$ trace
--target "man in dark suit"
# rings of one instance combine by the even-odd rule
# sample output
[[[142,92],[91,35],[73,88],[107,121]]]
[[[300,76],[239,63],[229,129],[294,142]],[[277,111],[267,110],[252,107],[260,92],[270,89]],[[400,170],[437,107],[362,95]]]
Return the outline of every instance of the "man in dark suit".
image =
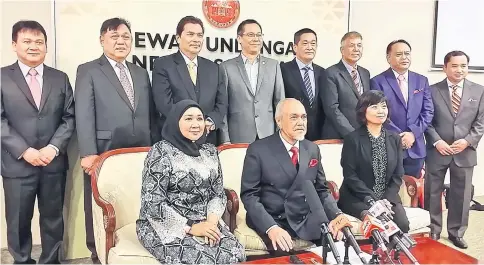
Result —
[[[218,65],[215,63],[198,55],[202,48],[204,35],[204,27],[201,20],[192,16],[188,16],[181,19],[177,25],[176,36],[179,47],[179,51],[173,54],[161,57],[155,60],[152,77],[153,89],[153,93],[157,111],[161,114],[161,126],[169,113],[173,105],[179,101],[185,99],[191,99],[198,102],[204,113],[206,113],[205,121],[208,133],[207,141],[213,144],[217,144],[216,130],[220,128],[222,122],[227,110],[227,94],[219,74]]]
[[[320,94],[326,81],[326,76],[323,68],[313,63],[317,47],[317,36],[315,32],[307,27],[298,31],[294,35],[294,43],[293,47],[296,53],[296,57],[292,61],[285,63],[281,63],[281,71],[284,82],[285,96],[289,98],[295,98],[301,101],[306,109],[308,126],[307,130],[306,139],[313,141],[322,139],[322,130],[325,120],[325,116],[321,99]]]
[[[321,238],[320,228],[322,223],[329,223],[330,232],[335,236],[339,236],[340,229],[350,222],[338,208],[335,200],[327,187],[325,175],[321,163],[321,156],[318,146],[305,138],[307,117],[304,106],[297,100],[292,98],[280,101],[276,108],[276,121],[280,131],[270,136],[254,142],[248,148],[244,163],[241,185],[241,198],[247,211],[246,220],[248,226],[256,231],[264,241],[269,250],[275,250],[280,249],[287,252],[292,248],[292,238],[299,238],[313,241]],[[316,202],[322,207],[316,210],[311,209],[306,198],[308,190],[305,190],[305,186],[310,180],[310,188],[315,190],[320,199]]]
[[[323,128],[323,137],[326,139],[340,139],[360,126],[357,120],[355,108],[361,94],[366,91],[370,90],[370,75],[369,71],[356,63],[362,58],[363,48],[362,37],[360,33],[354,31],[346,33],[342,38],[340,50],[343,57],[340,62],[330,67],[326,70],[327,78],[327,82],[322,90],[321,96],[326,117],[326,121]]]
[[[462,239],[468,226],[469,209],[471,196],[473,170],[477,163],[477,151],[478,144],[484,133],[484,87],[467,80],[469,58],[463,51],[452,51],[444,57],[444,68],[447,78],[440,82],[430,87],[434,105],[435,113],[433,119],[426,132],[427,146],[427,151],[425,185],[425,206],[431,216],[431,237],[438,240],[442,229],[442,221],[441,198],[446,172],[450,168],[450,188],[448,196],[448,215],[447,228],[450,241],[459,248],[467,248],[467,243]]]
[[[75,91],[76,111],[78,115],[76,120],[81,162],[81,166],[87,174],[92,172],[93,161],[103,152],[119,148],[150,146],[158,140],[160,132],[157,128],[154,106],[151,94],[150,80],[146,70],[127,61],[126,58],[131,51],[132,38],[130,24],[126,20],[118,18],[107,19],[102,25],[100,32],[100,40],[104,54],[99,58],[78,66]],[[97,259],[92,226],[92,194],[90,178],[86,173],[84,183],[84,204],[86,227],[86,242],[94,260]]]
[[[411,62],[411,46],[406,40],[397,40],[391,42],[387,47],[386,54],[390,68],[371,79],[371,89],[382,91],[388,99],[390,112],[390,119],[386,126],[389,130],[399,133],[402,138],[402,145],[405,150],[403,163],[406,176],[407,175],[413,176],[419,178],[426,154],[424,133],[432,120],[434,110],[429,86],[428,79],[424,76],[409,70]]]
[[[5,215],[7,226],[7,239],[9,251],[16,263],[36,264],[31,257],[32,242],[31,221],[33,216],[35,200],[37,196],[40,217],[40,231],[42,247],[39,263],[44,264],[59,263],[59,251],[62,244],[64,228],[63,217],[63,207],[66,177],[68,167],[67,146],[75,127],[73,92],[68,78],[65,73],[43,64],[47,50],[47,36],[43,27],[37,21],[19,21],[12,28],[12,45],[19,61],[1,69],[1,141],[2,146],[1,165],[5,198]]]

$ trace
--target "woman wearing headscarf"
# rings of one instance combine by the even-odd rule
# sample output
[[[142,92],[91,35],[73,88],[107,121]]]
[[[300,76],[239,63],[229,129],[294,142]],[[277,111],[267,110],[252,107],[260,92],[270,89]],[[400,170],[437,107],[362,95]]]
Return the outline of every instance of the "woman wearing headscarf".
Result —
[[[137,235],[142,245],[161,263],[204,264],[224,264],[241,262],[245,260],[244,249],[220,218],[225,211],[226,197],[224,192],[221,168],[216,147],[211,144],[203,143],[206,136],[204,115],[197,103],[191,100],[182,100],[174,105],[162,129],[162,140],[154,145],[149,152],[145,161],[142,179],[141,204],[140,215],[137,221]]]

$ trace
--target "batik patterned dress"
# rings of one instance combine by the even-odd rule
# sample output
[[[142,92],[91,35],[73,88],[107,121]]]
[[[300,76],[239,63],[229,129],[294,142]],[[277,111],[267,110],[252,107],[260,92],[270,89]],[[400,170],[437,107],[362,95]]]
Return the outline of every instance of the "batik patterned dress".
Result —
[[[220,217],[225,210],[226,198],[223,186],[223,181],[216,148],[210,144],[202,144],[199,157],[186,155],[166,141],[161,141],[154,145],[149,152],[145,161],[142,179],[141,204],[140,215],[136,226],[138,238],[143,246],[161,263],[204,264],[222,264],[237,263],[245,260],[244,248],[230,232],[226,224],[220,221],[218,227],[222,234],[220,242],[212,247],[201,237],[195,237],[185,232],[185,228],[188,220],[194,221],[195,223],[206,220],[207,213],[213,213]]]

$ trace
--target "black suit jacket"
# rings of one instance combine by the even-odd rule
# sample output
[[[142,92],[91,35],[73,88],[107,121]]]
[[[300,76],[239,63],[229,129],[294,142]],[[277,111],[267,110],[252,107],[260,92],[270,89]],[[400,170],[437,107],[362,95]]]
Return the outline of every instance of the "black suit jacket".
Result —
[[[315,91],[314,100],[312,105],[309,104],[309,97],[301,75],[300,71],[295,58],[291,62],[281,63],[281,71],[284,82],[285,94],[286,98],[294,98],[300,100],[305,107],[307,115],[308,128],[307,130],[306,139],[313,141],[322,139],[322,130],[325,118],[322,101],[320,95],[322,90],[324,90],[325,79],[326,79],[325,69],[313,63],[315,86]]]
[[[106,151],[121,148],[150,146],[159,140],[160,131],[155,123],[157,119],[152,98],[149,76],[146,70],[136,65],[126,61],[132,80],[135,94],[135,103],[133,109],[124,90],[112,66],[103,54],[99,59],[80,65],[77,70],[77,74],[75,92],[77,133],[81,157],[100,154]]]
[[[291,159],[282,141],[278,132],[270,136],[254,142],[248,147],[244,163],[241,184],[241,198],[247,211],[246,223],[259,234],[264,236],[269,228],[282,222],[288,223],[301,239],[314,240],[320,238],[320,227],[322,223],[334,219],[339,211],[335,201],[328,188],[324,172],[320,162],[321,158],[318,146],[307,140],[300,141],[299,170],[292,164]],[[309,180],[314,183],[314,187],[324,208],[327,218],[322,220],[310,211],[308,203],[300,185],[304,180]],[[314,159],[318,161],[317,165],[309,168],[309,162]]]
[[[42,92],[40,108],[36,106],[28,85],[17,62],[9,66],[1,68],[1,136],[2,152],[1,156],[3,177],[23,177],[38,173],[40,170],[51,173],[59,173],[64,172],[68,169],[67,148],[70,137],[75,129],[73,92],[67,75],[63,72],[44,65]],[[59,155],[53,159],[51,163],[45,167],[34,167],[20,157],[29,147],[40,149],[50,144],[56,146],[59,150]]]
[[[355,109],[360,96],[357,90],[350,74],[341,60],[340,62],[326,69],[327,78],[325,79],[327,82],[324,86],[325,88],[321,94],[323,105],[327,120],[324,125],[323,134],[325,139],[342,139],[346,135],[359,127],[359,124],[356,117],[356,111]],[[357,69],[365,92],[370,90],[370,74],[368,70],[363,67],[358,65]]]
[[[343,169],[344,180],[340,189],[340,196],[339,203],[342,208],[351,208],[353,204],[357,204],[364,201],[365,196],[370,196],[377,200],[373,193],[373,188],[375,181],[372,164],[372,153],[370,141],[366,126],[363,126],[350,133],[345,137],[341,157],[341,165]],[[404,173],[403,166],[403,157],[401,145],[401,139],[399,135],[384,128],[386,135],[387,162],[386,181],[386,190],[384,194],[384,198],[393,203],[402,203],[398,193],[402,183],[402,178]],[[352,216],[359,217],[360,212],[357,214]]]
[[[197,81],[195,86],[190,77],[186,63],[180,51],[176,53],[158,58],[154,61],[154,68],[152,73],[153,93],[157,111],[161,114],[160,126],[162,126],[173,105],[179,101],[185,99],[190,99],[197,102],[206,116],[211,118],[215,124],[217,130],[220,126],[227,111],[227,93],[223,85],[223,80],[219,75],[218,65],[211,61],[200,56],[197,57]],[[214,131],[209,134],[208,141],[216,145],[216,132]]]

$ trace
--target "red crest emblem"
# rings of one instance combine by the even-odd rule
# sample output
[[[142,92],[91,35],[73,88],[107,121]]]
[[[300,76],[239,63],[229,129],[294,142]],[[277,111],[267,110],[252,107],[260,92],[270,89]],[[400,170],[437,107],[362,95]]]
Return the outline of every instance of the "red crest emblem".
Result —
[[[203,11],[205,16],[209,23],[215,27],[220,28],[227,28],[233,25],[237,20],[240,14],[240,4],[238,0],[203,0]]]

